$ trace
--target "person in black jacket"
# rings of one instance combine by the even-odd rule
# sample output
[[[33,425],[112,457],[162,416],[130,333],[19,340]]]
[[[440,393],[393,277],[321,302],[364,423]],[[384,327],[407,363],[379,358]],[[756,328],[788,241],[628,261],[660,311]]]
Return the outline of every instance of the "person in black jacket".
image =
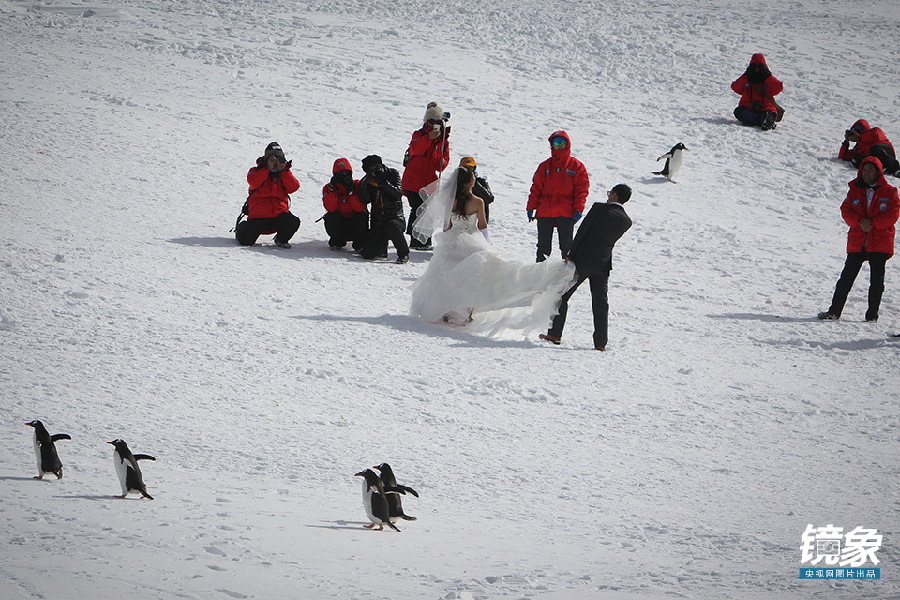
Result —
[[[406,224],[403,209],[400,173],[395,169],[386,167],[378,155],[370,155],[363,159],[362,167],[366,175],[359,181],[359,192],[362,203],[369,206],[370,216],[370,228],[360,252],[361,257],[368,259],[379,257],[387,257],[387,242],[391,240],[397,252],[397,264],[403,264],[409,261],[409,247],[404,234]]]
[[[472,193],[484,201],[486,222],[489,221],[489,205],[494,201],[494,196],[488,183],[485,177],[480,176],[477,172],[477,163],[474,157],[466,156],[460,160],[459,166],[465,168],[475,174],[475,182],[473,186]]]
[[[568,307],[568,301],[580,284],[589,278],[591,291],[594,328],[593,338],[595,350],[605,351],[608,339],[608,280],[612,265],[612,250],[615,244],[633,223],[622,205],[631,198],[631,188],[624,184],[618,184],[609,191],[607,203],[594,203],[578,230],[566,258],[575,264],[577,277],[576,282],[562,297],[558,314],[554,317],[551,327],[546,334],[541,334],[540,338],[555,344],[560,344]]]

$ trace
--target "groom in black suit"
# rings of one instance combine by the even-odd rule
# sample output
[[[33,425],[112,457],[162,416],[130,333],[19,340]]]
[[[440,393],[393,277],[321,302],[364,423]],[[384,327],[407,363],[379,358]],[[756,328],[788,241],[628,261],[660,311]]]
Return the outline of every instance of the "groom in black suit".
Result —
[[[626,184],[618,184],[609,191],[607,203],[594,203],[584,220],[579,227],[566,258],[575,264],[577,276],[576,282],[562,297],[558,313],[554,318],[551,327],[546,334],[541,334],[540,338],[559,346],[566,319],[569,299],[585,279],[590,279],[594,328],[594,345],[596,350],[605,351],[608,339],[608,280],[612,265],[612,250],[615,244],[633,223],[622,205],[630,199],[632,191]]]

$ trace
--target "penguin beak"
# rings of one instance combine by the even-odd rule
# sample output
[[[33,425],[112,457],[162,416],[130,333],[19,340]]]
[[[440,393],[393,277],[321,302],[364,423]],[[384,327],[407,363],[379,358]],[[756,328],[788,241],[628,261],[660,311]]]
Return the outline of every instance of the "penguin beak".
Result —
[[[364,476],[364,472],[359,472],[355,474],[353,475],[355,476]]]
[[[110,441],[111,442],[106,442],[106,443],[111,445],[115,445],[114,442]]]

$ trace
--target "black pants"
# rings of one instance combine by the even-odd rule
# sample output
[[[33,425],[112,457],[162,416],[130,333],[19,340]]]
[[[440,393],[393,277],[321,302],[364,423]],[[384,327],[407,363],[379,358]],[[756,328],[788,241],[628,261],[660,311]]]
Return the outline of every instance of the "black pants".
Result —
[[[374,224],[368,233],[359,254],[364,258],[371,259],[387,255],[387,246],[388,240],[393,244],[397,252],[398,258],[409,254],[409,248],[404,233],[404,219],[396,218]]]
[[[734,111],[735,116],[743,125],[752,126],[761,126],[767,118],[771,120],[771,123],[774,123],[775,115],[774,111],[755,111],[743,106],[738,106]]]
[[[578,287],[588,278],[590,284],[594,329],[593,338],[595,348],[605,348],[608,341],[608,314],[609,310],[608,297],[608,286],[609,274],[604,275],[597,275],[589,277],[579,276],[576,282],[562,297],[558,313],[553,319],[551,327],[548,331],[549,335],[561,338],[567,316],[568,302]]]
[[[570,249],[572,244],[575,219],[572,217],[543,217],[537,219],[538,238],[536,262],[543,262],[552,252],[553,229],[556,228],[558,232],[558,242],[562,257],[565,257]]]
[[[868,260],[870,267],[870,284],[868,292],[868,308],[866,314],[866,320],[877,320],[884,287],[884,281],[886,266],[886,262],[891,256],[886,253],[862,251],[848,253],[842,272],[836,286],[829,312],[840,316],[847,300],[848,295],[858,274],[864,262]]]
[[[274,232],[278,241],[287,243],[299,228],[301,220],[288,211],[273,218],[264,218],[248,219],[239,223],[235,229],[236,240],[240,245],[253,246],[261,234],[269,232]]]
[[[893,175],[900,171],[900,162],[896,159],[891,147],[885,144],[875,144],[869,151],[868,155],[879,159],[883,166],[885,174],[889,174]],[[858,167],[861,162],[861,158],[853,163]]]
[[[324,217],[324,224],[326,232],[329,236],[329,246],[344,248],[348,241],[353,241],[352,246],[354,250],[358,250],[362,247],[368,232],[368,213],[355,213],[351,216],[346,218],[341,216],[339,212],[328,212]]]
[[[416,211],[424,202],[419,193],[405,190],[403,193],[406,197],[410,207],[409,219],[406,229],[406,234],[410,236],[410,246],[414,248],[425,246],[431,246],[432,242],[430,237],[426,242],[422,242],[412,237],[412,232],[413,226],[416,220]]]

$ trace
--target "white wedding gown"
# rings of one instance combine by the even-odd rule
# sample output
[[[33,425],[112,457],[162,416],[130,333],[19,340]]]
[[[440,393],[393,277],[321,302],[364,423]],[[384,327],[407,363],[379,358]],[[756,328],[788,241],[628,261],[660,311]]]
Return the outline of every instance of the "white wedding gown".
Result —
[[[539,263],[525,263],[503,258],[477,227],[477,215],[467,217],[451,216],[452,227],[447,231],[436,233],[433,238],[435,250],[425,272],[413,285],[410,315],[430,322],[463,325],[470,331],[492,335],[505,330],[518,331],[524,335],[547,330],[557,310],[561,296],[574,282],[574,265],[552,260]]]

